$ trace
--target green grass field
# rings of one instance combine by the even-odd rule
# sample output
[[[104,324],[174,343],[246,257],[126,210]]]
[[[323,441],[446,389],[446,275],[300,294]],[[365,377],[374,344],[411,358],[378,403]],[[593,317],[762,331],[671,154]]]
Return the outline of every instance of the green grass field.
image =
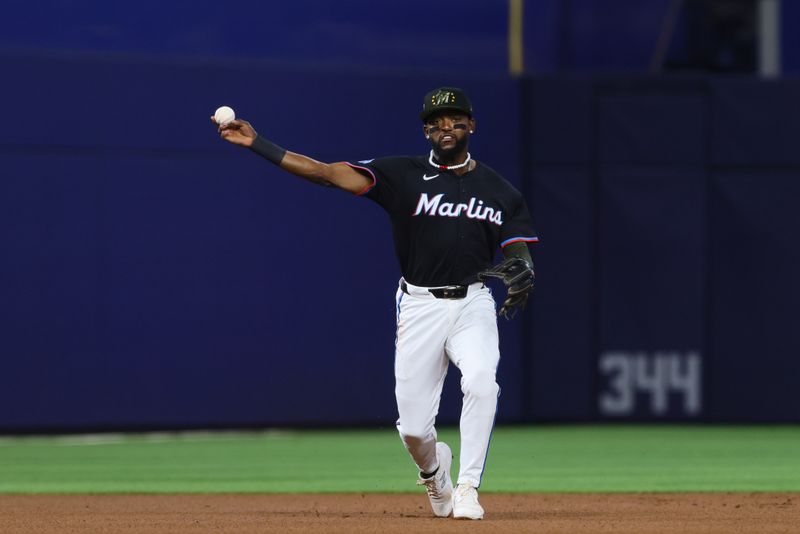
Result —
[[[0,493],[245,493],[328,492],[417,492],[415,470],[394,429],[338,431],[271,431],[247,433],[206,433],[0,438]],[[495,428],[482,487],[483,492],[685,492],[689,491],[800,492],[800,427],[558,426]],[[457,473],[457,432],[453,428],[440,431],[440,439],[451,444],[456,455],[453,473]]]

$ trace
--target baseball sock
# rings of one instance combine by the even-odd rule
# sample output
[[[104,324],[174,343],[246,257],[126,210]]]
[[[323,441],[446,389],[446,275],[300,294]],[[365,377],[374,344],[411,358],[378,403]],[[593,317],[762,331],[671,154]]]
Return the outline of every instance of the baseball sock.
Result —
[[[434,476],[438,470],[438,466],[437,469],[430,473],[420,473],[420,477],[424,479],[428,479]]]

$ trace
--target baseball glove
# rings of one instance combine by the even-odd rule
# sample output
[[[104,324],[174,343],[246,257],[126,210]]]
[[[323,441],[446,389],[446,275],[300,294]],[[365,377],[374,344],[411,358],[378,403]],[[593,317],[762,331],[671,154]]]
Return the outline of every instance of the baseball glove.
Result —
[[[510,257],[498,264],[478,274],[479,280],[483,282],[490,278],[501,279],[507,288],[507,296],[497,314],[509,320],[515,316],[517,312],[525,308],[529,294],[533,290],[535,277],[532,265],[524,259],[517,257]]]

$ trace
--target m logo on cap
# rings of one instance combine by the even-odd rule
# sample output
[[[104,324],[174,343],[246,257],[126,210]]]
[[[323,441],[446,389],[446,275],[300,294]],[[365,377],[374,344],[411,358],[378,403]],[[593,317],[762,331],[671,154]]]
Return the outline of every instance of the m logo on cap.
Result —
[[[423,108],[420,114],[420,118],[424,121],[433,114],[442,110],[451,110],[472,117],[472,106],[467,96],[461,89],[453,87],[439,87],[425,94],[423,101]]]
[[[443,91],[441,90],[432,95],[431,102],[433,106],[439,106],[445,104],[454,104],[456,101],[456,97],[454,93],[449,91]]]

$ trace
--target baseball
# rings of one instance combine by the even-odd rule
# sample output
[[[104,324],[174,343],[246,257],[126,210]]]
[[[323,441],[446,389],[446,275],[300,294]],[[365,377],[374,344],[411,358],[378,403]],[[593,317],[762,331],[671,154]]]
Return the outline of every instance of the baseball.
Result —
[[[235,114],[234,110],[230,107],[226,106],[221,106],[215,111],[214,116],[215,121],[220,125],[223,126],[229,123],[235,119]]]

